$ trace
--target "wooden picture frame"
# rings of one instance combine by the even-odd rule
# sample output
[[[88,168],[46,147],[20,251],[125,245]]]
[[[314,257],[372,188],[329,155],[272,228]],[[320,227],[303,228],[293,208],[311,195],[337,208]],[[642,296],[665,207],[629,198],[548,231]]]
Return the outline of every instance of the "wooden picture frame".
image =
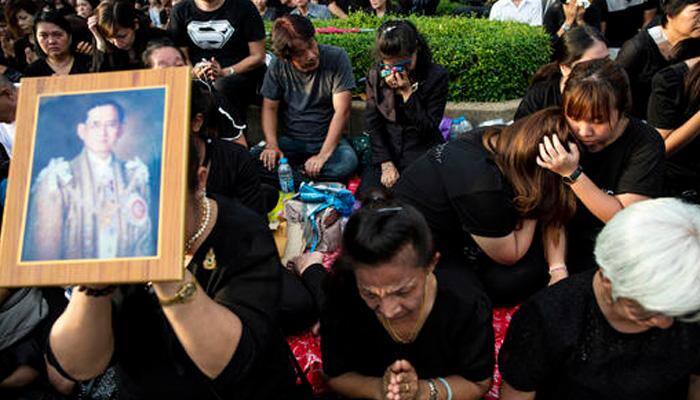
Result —
[[[180,280],[184,275],[183,264],[191,76],[189,67],[22,79],[19,92],[14,149],[9,174],[7,195],[0,241],[0,287],[121,283]]]

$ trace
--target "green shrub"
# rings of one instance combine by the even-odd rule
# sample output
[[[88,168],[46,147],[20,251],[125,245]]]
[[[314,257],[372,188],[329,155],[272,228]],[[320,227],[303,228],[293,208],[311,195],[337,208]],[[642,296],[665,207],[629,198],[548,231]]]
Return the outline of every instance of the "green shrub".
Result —
[[[551,52],[549,38],[541,28],[512,22],[501,22],[461,17],[421,17],[413,16],[409,18],[415,23],[426,38],[432,50],[435,62],[447,68],[450,74],[449,101],[499,101],[520,98],[527,88],[529,79],[540,66],[548,62]],[[331,35],[316,35],[319,43],[339,46],[346,50],[352,62],[356,78],[364,77],[373,60],[374,33],[366,33]],[[316,27],[331,26],[341,28],[377,28],[383,20],[376,17],[361,13],[352,15],[346,20],[313,21]]]

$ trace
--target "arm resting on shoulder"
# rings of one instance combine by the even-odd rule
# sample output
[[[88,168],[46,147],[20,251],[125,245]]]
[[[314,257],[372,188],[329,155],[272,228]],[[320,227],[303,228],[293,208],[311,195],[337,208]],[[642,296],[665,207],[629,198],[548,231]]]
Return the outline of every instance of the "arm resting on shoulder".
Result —
[[[497,238],[471,235],[479,247],[492,259],[499,264],[512,265],[521,259],[527,252],[532,241],[536,225],[536,220],[528,219],[522,221],[521,226],[506,236]]]

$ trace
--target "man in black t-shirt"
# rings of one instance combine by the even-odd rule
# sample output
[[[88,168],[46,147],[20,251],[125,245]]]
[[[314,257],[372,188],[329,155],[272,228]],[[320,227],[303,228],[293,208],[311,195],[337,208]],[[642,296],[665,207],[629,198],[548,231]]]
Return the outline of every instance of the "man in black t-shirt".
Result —
[[[264,74],[265,49],[264,44],[265,32],[262,20],[254,5],[248,0],[186,0],[174,6],[168,26],[168,30],[178,46],[186,48],[190,59],[194,66],[194,74],[202,79],[213,81],[217,90],[228,98],[237,113],[236,120],[246,120],[246,107],[257,99],[257,91],[262,81]]]

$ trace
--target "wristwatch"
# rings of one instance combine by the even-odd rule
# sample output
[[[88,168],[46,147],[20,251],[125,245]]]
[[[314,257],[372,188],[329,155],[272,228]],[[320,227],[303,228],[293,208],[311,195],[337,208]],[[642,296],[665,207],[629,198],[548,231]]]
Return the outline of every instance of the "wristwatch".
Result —
[[[184,303],[188,301],[193,297],[197,290],[197,284],[193,281],[189,281],[182,285],[175,294],[175,295],[169,298],[165,299],[159,299],[160,305],[164,307],[176,304]]]
[[[570,175],[562,177],[563,182],[569,185],[573,184],[580,176],[583,172],[583,168],[579,165]]]

